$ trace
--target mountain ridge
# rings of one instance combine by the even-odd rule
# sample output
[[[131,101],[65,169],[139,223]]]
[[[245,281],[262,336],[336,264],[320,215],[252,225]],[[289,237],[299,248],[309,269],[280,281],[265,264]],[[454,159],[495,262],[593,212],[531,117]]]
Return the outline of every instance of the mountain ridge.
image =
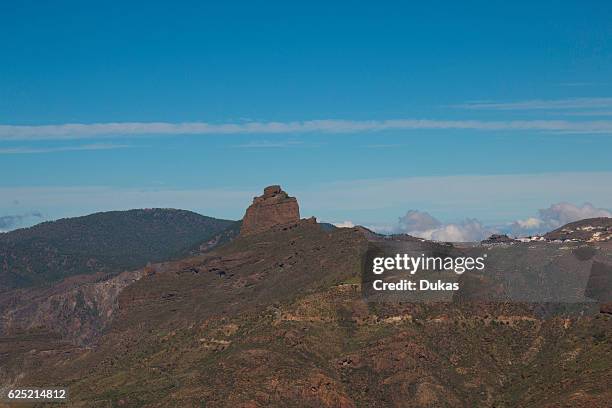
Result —
[[[237,225],[236,221],[216,219],[185,210],[169,209],[132,209],[134,210],[100,212],[84,216],[44,222],[31,227],[14,230],[0,235],[0,287],[5,289],[44,285],[75,275],[100,272],[115,273],[143,266],[148,262],[156,262],[176,257],[185,256],[199,245],[232,226]]]
[[[543,235],[546,240],[572,240],[572,239],[591,242],[599,242],[612,240],[612,218],[604,217],[597,217],[578,220],[566,224]]]

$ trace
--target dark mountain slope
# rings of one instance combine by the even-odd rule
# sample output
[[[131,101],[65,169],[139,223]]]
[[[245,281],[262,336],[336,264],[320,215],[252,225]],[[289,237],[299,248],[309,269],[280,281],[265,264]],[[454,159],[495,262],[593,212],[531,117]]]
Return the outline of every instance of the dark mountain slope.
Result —
[[[547,240],[570,240],[594,242],[602,242],[612,240],[612,218],[601,217],[579,220],[565,225],[544,235]]]
[[[189,211],[170,209],[140,209],[136,210],[103,212],[86,216],[42,223],[33,227],[0,234],[0,291],[18,287],[41,286],[73,275],[100,272],[113,273],[142,266],[149,262],[154,262],[184,255],[205,241],[210,240],[225,230],[234,226],[235,222],[207,217]]]

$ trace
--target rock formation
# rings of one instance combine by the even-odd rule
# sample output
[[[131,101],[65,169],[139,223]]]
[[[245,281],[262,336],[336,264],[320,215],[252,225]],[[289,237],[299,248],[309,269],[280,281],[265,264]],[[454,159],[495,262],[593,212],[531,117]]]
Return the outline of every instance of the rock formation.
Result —
[[[509,237],[505,234],[492,234],[490,237],[480,242],[483,244],[490,244],[509,243],[518,242],[518,241]]]
[[[265,188],[262,196],[255,197],[251,206],[248,207],[243,220],[240,235],[246,235],[258,232],[264,231],[274,226],[296,222],[300,221],[299,207],[295,197],[290,197],[287,193],[283,191],[279,185],[273,185]]]

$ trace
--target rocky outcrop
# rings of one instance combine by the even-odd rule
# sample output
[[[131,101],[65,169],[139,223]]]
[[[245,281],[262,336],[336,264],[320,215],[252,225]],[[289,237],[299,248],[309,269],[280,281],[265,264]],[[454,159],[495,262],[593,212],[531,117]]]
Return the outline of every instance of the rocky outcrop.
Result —
[[[277,185],[273,185],[265,188],[262,196],[255,197],[251,206],[247,208],[242,224],[240,235],[247,235],[267,230],[274,226],[297,222],[300,220],[299,207],[295,197],[291,197]]]
[[[509,237],[505,234],[492,234],[490,237],[485,240],[481,241],[482,244],[494,244],[509,243],[518,242],[518,241]]]
[[[88,345],[94,343],[105,328],[110,324],[118,308],[118,295],[128,286],[160,268],[164,264],[156,264],[134,271],[127,271],[112,277],[101,274],[70,277],[48,288],[32,288],[16,290],[0,293],[0,336],[8,336],[37,329],[44,329],[75,345]]]

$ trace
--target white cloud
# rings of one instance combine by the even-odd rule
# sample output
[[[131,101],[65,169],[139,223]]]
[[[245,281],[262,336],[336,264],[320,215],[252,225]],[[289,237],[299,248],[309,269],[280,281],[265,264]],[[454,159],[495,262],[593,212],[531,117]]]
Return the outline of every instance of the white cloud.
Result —
[[[302,141],[296,141],[292,140],[286,141],[271,141],[265,140],[263,141],[255,141],[233,146],[237,148],[253,148],[257,149],[262,148],[283,148],[300,146],[304,144]]]
[[[583,97],[581,98],[572,98],[552,100],[540,100],[542,99],[510,102],[479,101],[475,101],[462,104],[452,105],[458,108],[484,110],[522,110],[579,109],[612,108],[612,98],[608,97],[601,97],[593,98]]]
[[[585,203],[581,206],[577,206],[566,202],[562,202],[552,205],[546,209],[539,210],[540,218],[545,222],[552,225],[560,226],[567,223],[587,218],[604,217],[612,217],[612,213],[608,210],[594,207],[591,203]]]
[[[577,81],[575,82],[566,82],[558,83],[557,86],[568,87],[585,87],[602,86],[606,86],[610,84],[606,82],[599,82],[581,81]]]
[[[521,120],[499,121],[464,120],[397,119],[364,121],[356,120],[319,120],[288,122],[256,122],[216,124],[204,122],[174,123],[158,122],[141,122],[41,125],[30,126],[18,125],[0,125],[0,141],[37,140],[69,140],[124,136],[173,135],[221,135],[244,134],[283,134],[316,132],[327,133],[350,133],[391,130],[440,129],[455,129],[493,131],[497,130],[514,131],[536,131],[590,133],[612,133],[612,121],[607,120],[591,121],[543,120]]]
[[[70,146],[48,147],[43,147],[39,148],[29,147],[0,148],[0,154],[30,154],[51,153],[56,152],[79,151],[85,151],[108,150],[127,148],[131,147],[130,145],[108,144],[87,144],[89,145]]]
[[[399,218],[399,229],[403,231],[423,231],[438,228],[442,223],[436,219],[426,212],[415,210],[409,210],[404,216]]]
[[[468,242],[479,241],[484,239],[491,235],[491,232],[485,229],[480,222],[474,219],[470,219],[457,224],[445,224],[438,228],[423,235],[424,238],[438,241],[459,242]]]
[[[355,226],[355,224],[351,221],[347,220],[339,223],[333,223],[333,225],[339,228],[351,228]]]
[[[409,210],[405,216],[399,218],[396,232],[405,233],[414,236],[431,240],[453,242],[462,242],[479,241],[491,235],[491,230],[487,229],[477,219],[467,219],[458,223],[443,223],[436,219],[426,212],[415,210]]]
[[[589,110],[585,111],[565,112],[562,114],[566,115],[573,116],[604,116],[609,117],[607,116],[612,116],[612,110]]]
[[[510,225],[509,232],[517,235],[538,234],[550,231],[560,227],[568,223],[588,218],[605,217],[612,217],[612,212],[606,209],[594,207],[591,203],[584,203],[581,207],[567,202],[561,202],[552,205],[545,209],[539,209],[537,217],[530,217],[524,220],[518,220]]]
[[[516,222],[520,228],[525,229],[533,229],[538,228],[542,225],[543,221],[537,218],[533,217],[530,217],[524,220],[520,220],[516,221]]]
[[[410,210],[404,216],[399,218],[396,226],[380,228],[374,227],[375,231],[382,233],[404,233],[429,240],[453,242],[470,242],[482,240],[495,233],[506,233],[511,235],[520,236],[539,234],[551,231],[568,223],[588,218],[603,217],[612,217],[612,212],[608,210],[594,207],[590,202],[579,206],[564,202],[554,204],[547,208],[539,210],[537,217],[530,217],[504,225],[485,225],[477,219],[466,219],[460,222],[444,223],[424,211]]]

